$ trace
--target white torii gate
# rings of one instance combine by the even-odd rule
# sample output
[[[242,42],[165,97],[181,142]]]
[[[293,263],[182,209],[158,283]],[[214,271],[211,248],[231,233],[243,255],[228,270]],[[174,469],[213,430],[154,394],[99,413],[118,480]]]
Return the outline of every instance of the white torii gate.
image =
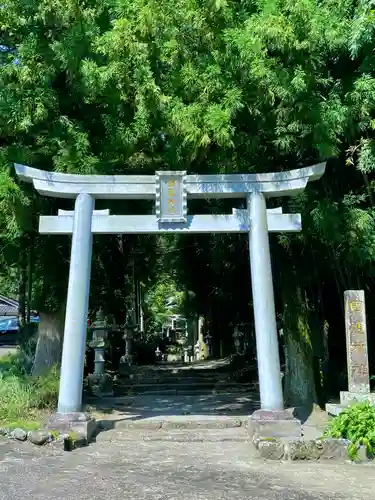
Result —
[[[15,165],[17,174],[21,180],[32,183],[40,194],[54,197],[75,199],[75,211],[59,211],[57,216],[40,216],[39,232],[43,234],[72,234],[72,244],[58,407],[58,414],[77,415],[82,409],[82,389],[87,319],[93,234],[153,234],[165,232],[198,233],[220,233],[245,232],[249,234],[249,245],[261,406],[262,410],[282,412],[284,408],[281,377],[268,232],[293,232],[301,230],[301,216],[297,214],[283,214],[281,208],[266,210],[266,198],[295,195],[303,191],[308,182],[319,179],[325,171],[325,162],[310,167],[283,172],[264,174],[190,175],[183,171],[160,171],[153,175],[79,175],[47,172],[19,164]],[[109,210],[94,211],[94,199],[145,199],[156,200],[156,215],[110,215]],[[231,214],[213,215],[187,215],[187,200],[196,198],[246,198],[247,209],[234,209]]]

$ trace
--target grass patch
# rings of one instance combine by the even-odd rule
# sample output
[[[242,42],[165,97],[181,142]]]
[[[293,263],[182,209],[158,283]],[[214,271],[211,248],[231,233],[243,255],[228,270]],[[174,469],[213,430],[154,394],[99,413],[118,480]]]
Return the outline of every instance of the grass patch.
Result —
[[[40,422],[46,412],[56,407],[58,391],[59,375],[57,368],[53,368],[42,377],[32,377],[26,374],[23,368],[21,356],[17,353],[5,357],[0,359],[0,426],[10,428],[20,427],[26,430],[34,430],[40,427]]]
[[[11,422],[6,424],[6,428],[10,430],[13,430],[17,428],[20,428],[26,431],[30,431],[39,430],[41,426],[41,422],[37,421],[18,420],[20,421]]]

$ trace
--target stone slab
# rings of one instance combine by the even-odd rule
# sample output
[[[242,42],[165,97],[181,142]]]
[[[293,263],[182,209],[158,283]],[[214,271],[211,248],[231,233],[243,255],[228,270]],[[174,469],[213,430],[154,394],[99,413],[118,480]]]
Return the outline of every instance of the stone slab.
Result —
[[[258,436],[266,438],[281,438],[285,437],[290,438],[298,438],[302,436],[302,429],[301,422],[295,418],[293,416],[288,410],[275,410],[271,411],[267,410],[257,410],[248,418],[248,430],[250,436],[258,435]]]
[[[362,402],[368,402],[372,405],[375,405],[375,393],[355,393],[347,391],[340,391],[340,403],[327,403],[325,406],[326,411],[329,415],[336,416],[347,409],[352,405]]]
[[[243,422],[247,420],[246,416],[242,417],[242,419],[239,417],[217,416],[206,416],[192,415],[187,417],[173,416],[166,418],[163,423],[162,428],[166,430],[171,429],[185,428],[186,429],[215,429],[234,428],[241,427]]]
[[[48,420],[45,425],[45,429],[58,431],[62,434],[70,434],[72,433],[84,438],[89,443],[95,435],[99,428],[99,423],[93,418],[82,412],[78,412],[76,413],[62,414],[58,413],[54,413]]]
[[[252,443],[245,427],[233,428],[205,429],[164,429],[154,430],[138,428],[134,428],[120,429],[115,429],[108,432],[103,432],[99,434],[96,441],[105,443],[109,441],[124,442],[131,441],[135,441],[140,443],[144,441],[151,441],[187,443],[199,443],[204,442],[208,443],[219,442],[232,442],[234,443],[239,442]]]
[[[236,416],[235,417],[208,415],[190,415],[186,416],[174,415],[169,416],[153,417],[142,419],[134,419],[130,418],[119,421],[115,424],[116,429],[138,428],[154,430],[161,429],[165,430],[178,429],[227,429],[240,427],[247,421],[248,417],[244,415],[243,417]]]
[[[343,462],[349,461],[348,449],[351,443],[349,440],[331,438],[309,439],[300,438],[296,439],[277,438],[270,438],[264,439],[254,434],[252,442],[260,457],[269,460],[313,461],[322,460],[337,460]],[[362,445],[358,451],[357,462],[368,461],[366,448]]]
[[[340,394],[340,404],[344,406],[348,406],[351,405],[361,402],[370,402],[370,404],[375,405],[375,393],[371,393],[369,392],[365,393],[361,392],[357,392],[341,391]]]
[[[63,447],[64,451],[72,451],[76,449],[88,446],[89,441],[82,435],[77,435],[76,437],[72,438],[65,438],[63,441]]]
[[[349,406],[339,404],[331,403],[327,403],[325,406],[326,411],[329,415],[334,416],[338,416],[341,412],[346,410],[348,407]]]
[[[328,439],[306,440],[300,439],[287,441],[284,446],[284,458],[290,460],[322,460],[327,459],[348,460],[348,448],[350,444],[350,441],[344,439],[340,439],[326,438]]]
[[[277,440],[268,440],[259,442],[258,447],[258,451],[261,457],[266,459],[273,460],[280,460],[284,458],[284,444]]]

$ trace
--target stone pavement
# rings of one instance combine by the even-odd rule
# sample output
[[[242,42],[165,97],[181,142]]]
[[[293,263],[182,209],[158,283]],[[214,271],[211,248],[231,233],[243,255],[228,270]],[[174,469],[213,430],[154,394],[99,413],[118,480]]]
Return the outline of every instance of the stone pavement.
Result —
[[[243,422],[247,422],[249,414],[259,407],[258,398],[250,394],[246,395],[220,394],[204,395],[197,394],[188,396],[143,395],[108,398],[93,402],[93,406],[88,405],[94,417],[105,422],[109,428],[113,422],[117,428],[138,426],[154,428],[164,423],[193,427],[199,423],[211,427],[236,427]]]
[[[266,462],[256,457],[245,437],[243,428],[235,429],[196,431],[178,430],[168,434],[167,440],[162,438],[160,432],[149,432],[144,441],[139,430],[108,431],[100,434],[96,443],[69,453],[50,446],[39,448],[31,445],[4,440],[0,440],[0,500],[61,500],[178,500],[262,500],[341,500],[362,500],[375,498],[373,486],[373,465],[366,464],[362,465],[308,462],[290,463]],[[216,442],[225,432],[231,440]],[[204,442],[199,442],[199,434],[205,431]],[[195,437],[195,442],[188,442],[188,436]]]

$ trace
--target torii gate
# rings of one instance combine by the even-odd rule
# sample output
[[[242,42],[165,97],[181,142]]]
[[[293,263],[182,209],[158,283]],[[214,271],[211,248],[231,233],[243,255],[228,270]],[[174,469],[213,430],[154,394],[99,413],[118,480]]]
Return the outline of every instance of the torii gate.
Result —
[[[72,243],[58,407],[58,414],[72,414],[82,412],[82,390],[89,292],[93,234],[154,234],[166,232],[199,233],[217,233],[246,232],[249,236],[250,263],[256,337],[261,410],[283,411],[284,405],[280,373],[280,364],[268,232],[295,232],[301,230],[301,214],[283,214],[281,208],[270,210],[266,209],[266,198],[295,195],[303,191],[308,182],[319,179],[325,171],[325,162],[310,167],[283,172],[262,174],[189,175],[184,171],[160,171],[153,175],[78,175],[47,172],[19,164],[15,165],[17,174],[21,180],[32,183],[40,194],[54,197],[75,199],[74,212],[58,210],[58,216],[40,216],[39,233],[44,234],[72,234]],[[187,215],[187,200],[196,198],[246,198],[248,209],[234,210],[231,214],[215,215]],[[108,210],[94,211],[94,199],[150,199],[156,202],[156,215],[110,215]]]

